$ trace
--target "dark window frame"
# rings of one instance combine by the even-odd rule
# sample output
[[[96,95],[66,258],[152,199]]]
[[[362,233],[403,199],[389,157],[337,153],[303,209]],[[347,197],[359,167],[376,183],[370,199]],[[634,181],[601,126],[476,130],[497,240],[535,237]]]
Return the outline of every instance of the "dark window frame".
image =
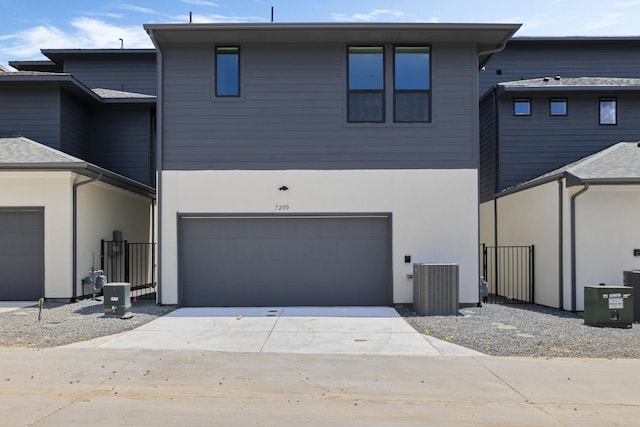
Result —
[[[618,124],[617,115],[617,98],[613,97],[601,97],[598,102],[598,106],[599,118],[598,122],[600,126],[615,126]],[[603,123],[603,116],[602,112],[603,102],[613,102],[614,108],[614,112],[613,123]]]
[[[393,119],[394,123],[431,123],[432,119],[432,48],[430,44],[419,45],[407,44],[392,45],[392,57],[393,99]],[[396,89],[396,77],[397,73],[396,62],[396,48],[426,48],[428,57],[428,89]],[[398,120],[397,115],[397,106],[396,95],[399,93],[414,94],[426,94],[428,99],[427,102],[428,116],[426,120]]]
[[[347,80],[346,84],[347,88],[347,96],[346,100],[347,106],[347,123],[385,123],[386,121],[386,49],[384,44],[377,45],[348,45],[346,51],[347,61]],[[382,89],[350,89],[350,71],[350,62],[351,48],[380,48],[382,57]],[[351,111],[350,104],[351,94],[378,94],[382,95],[382,105],[381,120],[353,120],[351,117]]]
[[[241,87],[241,51],[240,46],[226,46],[215,46],[214,63],[214,68],[215,72],[214,79],[215,90],[214,92],[216,98],[240,98],[242,94]],[[229,53],[220,53],[219,50],[222,49],[236,49],[237,61],[237,89],[235,94],[221,94],[219,90],[218,73],[219,73],[218,66],[219,55],[229,55]]]
[[[550,98],[549,101],[549,115],[553,117],[563,117],[568,115],[568,102],[567,98]],[[552,103],[554,103],[555,102],[560,102],[564,103],[564,113],[560,114],[554,114],[552,108]]]
[[[532,115],[532,103],[531,98],[513,98],[513,115],[517,117],[527,117]],[[523,114],[524,113],[517,113],[516,106],[517,103],[523,103],[526,102],[528,106],[528,112]]]

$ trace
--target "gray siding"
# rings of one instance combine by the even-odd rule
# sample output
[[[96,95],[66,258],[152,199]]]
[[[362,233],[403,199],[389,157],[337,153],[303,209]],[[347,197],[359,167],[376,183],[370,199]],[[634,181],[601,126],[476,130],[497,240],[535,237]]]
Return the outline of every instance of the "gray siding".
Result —
[[[392,124],[392,76],[387,74],[387,124],[346,124],[346,52],[343,44],[308,44],[266,45],[241,45],[242,82],[240,99],[213,99],[213,47],[175,46],[164,50],[163,86],[163,169],[176,170],[221,169],[346,169],[369,168],[478,168],[477,119],[477,61],[475,45],[432,45],[432,124]]]
[[[638,113],[640,109],[640,95],[634,94],[614,95],[617,99],[617,126],[599,126],[599,97],[613,96],[609,93],[571,94],[567,93],[564,97],[568,98],[568,115],[560,117],[556,116],[549,116],[548,103],[549,95],[538,95],[530,97],[532,101],[532,116],[512,116],[512,98],[519,95],[504,94],[500,99],[500,125],[499,146],[500,166],[499,189],[507,188],[565,165],[621,141],[636,141],[640,139],[638,124]],[[551,97],[563,97],[558,92]]]
[[[484,94],[490,87],[500,82],[559,75],[566,77],[619,77],[640,78],[640,41],[617,42],[604,40],[595,42],[578,41],[574,40],[558,41],[525,41],[511,40],[503,51],[493,55],[484,70],[480,72],[480,95]],[[501,74],[496,74],[499,69]]]
[[[64,60],[64,71],[71,74],[89,88],[101,88],[155,95],[157,91],[156,62],[155,56],[150,55],[140,58],[119,58],[115,59],[103,58],[89,55],[85,58],[69,58]]]
[[[63,92],[62,91],[60,99],[61,103],[60,117],[61,135],[61,151],[72,155],[82,159],[89,159],[90,112],[88,105],[79,103],[80,102]]]
[[[59,89],[55,86],[34,85],[30,87],[23,85],[1,85],[0,90],[0,134],[4,135],[15,134],[21,135],[54,148],[60,149],[60,108]]]
[[[119,106],[103,106],[93,114],[91,137],[91,162],[110,170],[145,184],[152,185],[151,131],[151,117],[152,113],[148,106]]]
[[[497,123],[498,117],[496,107],[495,91],[481,100],[480,105],[479,119],[480,123],[479,129],[480,141],[480,159],[479,182],[479,197],[481,203],[486,201],[492,199],[495,193],[497,168],[496,161],[498,139]]]

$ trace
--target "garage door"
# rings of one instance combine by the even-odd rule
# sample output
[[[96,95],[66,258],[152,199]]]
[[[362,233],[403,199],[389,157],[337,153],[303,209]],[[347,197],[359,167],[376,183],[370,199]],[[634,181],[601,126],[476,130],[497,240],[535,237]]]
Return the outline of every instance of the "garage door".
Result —
[[[210,217],[206,218],[181,217],[180,222],[180,281],[181,303],[185,306],[304,306],[387,305],[391,303],[391,273],[389,216],[334,216],[290,217]]]
[[[36,300],[43,296],[44,258],[44,221],[43,210],[39,208],[22,210],[0,208],[0,267],[0,300],[14,301],[23,300],[27,301]]]

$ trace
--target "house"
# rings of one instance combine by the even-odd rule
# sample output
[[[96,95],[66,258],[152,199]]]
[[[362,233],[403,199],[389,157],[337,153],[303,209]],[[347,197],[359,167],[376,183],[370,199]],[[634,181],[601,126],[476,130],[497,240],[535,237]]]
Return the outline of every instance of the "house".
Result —
[[[577,77],[552,76],[498,83],[480,99],[480,111],[481,133],[480,140],[481,160],[480,167],[481,183],[480,198],[482,203],[491,200],[495,193],[533,178],[622,141],[640,138],[640,127],[637,117],[640,106],[640,78]]]
[[[111,235],[113,230],[119,230],[129,239],[136,241],[151,241],[151,209],[155,191],[150,187],[24,137],[0,137],[0,239],[3,243],[0,253],[0,300],[35,300],[39,298],[70,300],[87,293],[81,282],[92,266],[99,267],[100,240]]]
[[[584,310],[584,286],[602,284],[623,285],[623,271],[640,269],[640,229],[637,224],[640,207],[640,142],[621,142],[603,150],[499,193],[495,201],[495,228],[501,245],[520,244],[525,241],[536,245],[536,303],[573,311]]]
[[[541,78],[546,76],[587,77],[640,78],[640,37],[514,37],[508,41],[505,48],[491,57],[480,73],[480,96],[496,85],[503,82]]]
[[[478,71],[520,26],[499,24],[153,24],[144,26],[156,46],[158,61],[158,115],[159,303],[191,306],[382,305],[412,303],[412,262],[453,262],[460,265],[460,304],[478,303]]]
[[[58,50],[46,51],[51,61],[20,61],[10,63],[18,72],[0,73],[0,228],[4,242],[10,242],[0,254],[0,300],[33,300],[38,298],[73,299],[86,294],[87,288],[82,281],[92,267],[100,268],[104,240],[110,241],[115,234],[125,240],[147,244],[153,242],[153,212],[155,176],[155,52]],[[108,274],[109,281],[120,281],[113,269]],[[109,253],[115,265],[116,255]]]

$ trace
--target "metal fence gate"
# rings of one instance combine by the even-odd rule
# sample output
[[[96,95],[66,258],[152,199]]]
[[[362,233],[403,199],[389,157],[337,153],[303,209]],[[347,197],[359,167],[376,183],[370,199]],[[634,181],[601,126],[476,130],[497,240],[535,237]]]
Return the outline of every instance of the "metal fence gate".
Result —
[[[155,243],[134,243],[126,241],[113,241],[101,240],[101,267],[109,282],[126,282],[130,283],[131,289],[131,297],[152,299],[156,297],[155,259]]]
[[[491,303],[506,304],[534,303],[534,245],[528,246],[489,246],[483,243],[481,247],[482,258],[481,263],[481,270],[489,288],[489,294],[487,302]]]

